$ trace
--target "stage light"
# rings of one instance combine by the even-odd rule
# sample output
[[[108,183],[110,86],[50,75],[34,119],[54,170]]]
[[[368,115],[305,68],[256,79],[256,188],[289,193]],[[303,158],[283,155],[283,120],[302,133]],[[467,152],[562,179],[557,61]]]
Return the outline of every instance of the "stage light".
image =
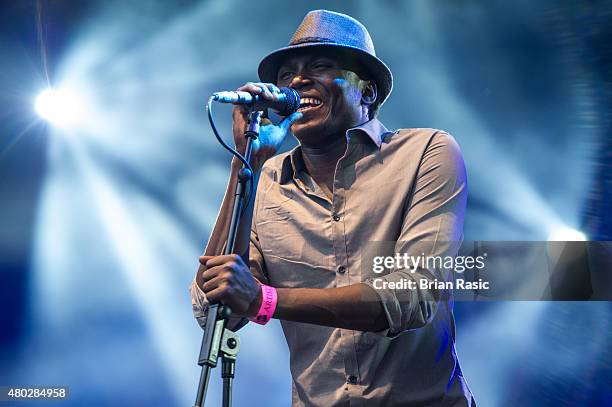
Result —
[[[559,227],[551,231],[548,237],[547,241],[586,241],[587,239],[586,235],[582,232],[578,230],[569,227],[563,226],[565,227]]]
[[[35,103],[35,110],[41,117],[56,126],[64,126],[74,124],[79,118],[81,114],[79,101],[75,94],[67,90],[50,88],[41,92],[37,97]]]

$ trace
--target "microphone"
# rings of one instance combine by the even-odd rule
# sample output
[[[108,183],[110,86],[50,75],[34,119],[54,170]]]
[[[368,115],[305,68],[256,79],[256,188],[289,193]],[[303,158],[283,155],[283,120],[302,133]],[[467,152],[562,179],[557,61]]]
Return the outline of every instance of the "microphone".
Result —
[[[251,93],[242,91],[223,91],[214,93],[212,97],[214,101],[222,103],[242,104],[251,106],[254,110],[262,110],[270,108],[276,111],[282,116],[288,116],[297,110],[300,104],[300,97],[297,91],[291,88],[283,87],[280,90],[279,100],[274,101],[261,98],[259,95],[252,95]]]

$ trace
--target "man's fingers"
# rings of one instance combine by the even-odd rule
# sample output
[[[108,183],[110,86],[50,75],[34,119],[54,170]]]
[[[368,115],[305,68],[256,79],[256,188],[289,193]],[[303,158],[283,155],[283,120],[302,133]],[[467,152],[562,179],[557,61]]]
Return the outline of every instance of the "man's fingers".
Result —
[[[280,90],[276,85],[270,84],[269,88],[273,94],[274,100],[278,100],[280,95],[282,95],[281,91]]]
[[[235,262],[239,263],[242,261],[240,257],[240,256],[232,254],[228,255],[225,255],[211,256],[212,258],[207,261],[206,266],[210,268],[211,267],[218,266],[227,263],[231,262]]]
[[[206,293],[206,296],[209,302],[213,304],[216,303],[220,302],[220,301],[224,296],[226,288],[226,287],[223,283],[216,288]]]
[[[248,83],[238,88],[237,91],[247,92],[252,94],[253,95],[257,95],[261,98],[267,99],[268,98],[265,93],[263,88],[261,86],[257,86],[257,84],[248,82],[250,83]]]
[[[209,280],[204,282],[202,286],[202,290],[206,293],[215,289],[227,281],[226,278],[218,274],[215,277]]]
[[[260,84],[260,85],[264,91],[264,92],[266,96],[269,100],[275,100],[276,98],[276,97],[272,92],[269,87],[265,84]]]
[[[262,88],[254,83],[252,82],[247,82],[246,84],[238,88],[237,91],[244,91],[251,92],[257,94],[259,94],[263,92]]]
[[[292,124],[296,121],[300,119],[303,115],[301,112],[294,112],[289,116],[282,120],[280,124],[279,125],[285,130],[289,129]]]
[[[216,256],[208,255],[203,255],[199,257],[199,263],[204,266],[206,266],[207,261],[211,259]]]
[[[202,281],[205,282],[212,280],[222,272],[226,269],[222,266],[209,267],[202,273]]]
[[[266,83],[257,83],[249,82],[236,90],[240,91],[245,91],[256,95],[260,95],[263,98],[269,100],[275,100],[277,97],[272,92],[279,92],[273,88],[279,89],[275,85]]]
[[[200,256],[200,263],[204,265],[207,268],[201,274],[202,278],[200,279],[204,282],[210,281],[216,277],[221,273],[230,270],[234,270],[236,266],[239,266],[244,264],[240,256],[234,255],[223,255],[221,256]]]

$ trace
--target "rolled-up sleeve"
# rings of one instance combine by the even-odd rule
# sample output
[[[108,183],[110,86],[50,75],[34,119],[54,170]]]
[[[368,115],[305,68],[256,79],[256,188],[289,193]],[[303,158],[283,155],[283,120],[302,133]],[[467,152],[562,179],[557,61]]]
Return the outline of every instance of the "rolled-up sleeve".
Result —
[[[401,254],[406,253],[410,256],[439,256],[443,258],[456,255],[463,237],[463,226],[467,197],[467,183],[465,165],[458,145],[450,135],[444,132],[438,132],[432,137],[423,154],[414,183],[405,205],[404,217],[399,238],[395,244],[394,251]],[[451,276],[438,267],[420,266],[413,270],[393,269],[387,274],[367,279],[365,283],[372,287],[379,295],[389,324],[389,329],[381,332],[389,336],[394,336],[404,331],[422,327],[432,320],[438,308],[440,301],[448,299],[450,294],[437,289],[421,288],[419,282],[424,279],[431,281],[448,281]],[[403,282],[414,279],[416,289],[399,288],[395,289],[381,288],[384,282]],[[374,280],[379,280],[376,285],[380,288],[375,287]]]
[[[254,211],[254,217],[251,229],[249,251],[249,266],[254,277],[264,284],[268,284],[268,280],[263,257],[256,228],[256,220],[258,205],[256,200]],[[202,329],[205,329],[209,303],[204,292],[200,288],[197,284],[195,277],[189,287],[189,291],[192,303],[192,309],[194,317]],[[248,319],[240,317],[230,317],[227,327],[232,330],[237,330],[248,323]]]

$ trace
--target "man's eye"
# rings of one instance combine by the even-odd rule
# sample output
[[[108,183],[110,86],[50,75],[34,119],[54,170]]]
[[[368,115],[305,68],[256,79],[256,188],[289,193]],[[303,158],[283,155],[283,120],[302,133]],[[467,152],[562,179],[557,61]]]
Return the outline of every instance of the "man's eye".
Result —
[[[293,73],[289,71],[287,71],[279,74],[279,78],[280,80],[284,80],[287,81],[292,79]]]

